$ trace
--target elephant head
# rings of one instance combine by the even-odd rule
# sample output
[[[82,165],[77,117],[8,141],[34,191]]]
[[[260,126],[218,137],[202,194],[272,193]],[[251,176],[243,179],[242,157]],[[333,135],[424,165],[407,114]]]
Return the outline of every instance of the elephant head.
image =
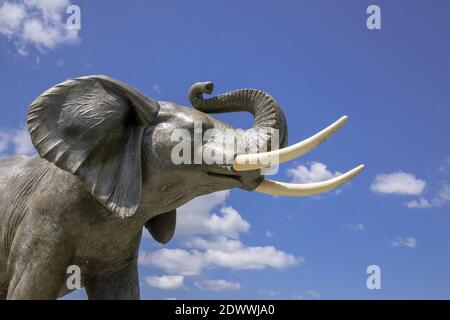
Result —
[[[327,191],[344,183],[362,171],[363,165],[328,181],[308,184],[290,184],[264,179],[261,169],[299,157],[323,142],[347,121],[347,117],[342,118],[317,134],[287,148],[287,128],[285,116],[273,97],[262,91],[254,89],[242,89],[217,96],[210,99],[204,99],[203,94],[212,94],[213,84],[209,82],[197,83],[191,87],[189,98],[194,108],[184,107],[171,102],[153,100],[120,81],[104,76],[89,76],[68,80],[55,86],[40,95],[30,106],[28,116],[28,126],[32,141],[40,156],[78,177],[93,197],[118,217],[131,218],[139,211],[146,212],[147,227],[157,241],[166,242],[172,237],[176,219],[176,208],[197,196],[225,189],[240,188],[276,195],[305,196]],[[195,138],[198,131],[202,134],[209,129],[232,132],[232,142],[238,146],[224,151],[224,143],[215,136],[203,137],[197,145],[194,140],[190,148],[183,150],[183,157],[192,159],[199,155],[221,153],[225,162],[208,162],[175,163],[173,159],[174,150],[179,144],[179,140],[173,139],[175,132],[186,132]],[[239,111],[251,112],[254,117],[254,126],[247,130],[235,129],[208,114],[212,113],[237,112]],[[239,148],[242,141],[249,144],[258,143],[258,151],[251,153],[251,148]]]

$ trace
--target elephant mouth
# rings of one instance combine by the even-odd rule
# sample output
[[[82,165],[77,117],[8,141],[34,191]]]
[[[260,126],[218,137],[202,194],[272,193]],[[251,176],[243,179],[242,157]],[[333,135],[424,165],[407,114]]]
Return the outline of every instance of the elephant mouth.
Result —
[[[234,182],[241,182],[241,181],[240,177],[231,173],[225,173],[211,172],[207,172],[207,175],[211,177],[219,178],[224,179],[229,179],[233,181]]]
[[[251,170],[253,171],[242,173],[243,172],[236,173],[238,172],[216,172],[218,171],[212,172],[207,172],[207,176],[219,179],[222,184],[224,180],[231,185],[248,191],[254,191],[261,183],[264,179],[264,177],[259,170]]]

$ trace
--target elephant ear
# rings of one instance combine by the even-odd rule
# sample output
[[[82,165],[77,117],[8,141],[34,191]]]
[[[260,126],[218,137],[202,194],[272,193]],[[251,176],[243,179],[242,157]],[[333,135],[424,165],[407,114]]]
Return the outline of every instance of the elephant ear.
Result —
[[[156,216],[147,221],[145,225],[146,228],[155,240],[163,244],[169,242],[172,238],[174,234],[176,226],[176,208],[175,210],[165,213]]]
[[[141,144],[144,127],[152,124],[160,108],[159,104],[121,82],[105,76],[88,76],[65,81],[47,90],[31,104],[28,114],[28,127],[32,141],[40,156],[53,163],[60,168],[79,177],[93,196],[116,215],[123,218],[133,216],[139,206],[142,186],[141,163]]]

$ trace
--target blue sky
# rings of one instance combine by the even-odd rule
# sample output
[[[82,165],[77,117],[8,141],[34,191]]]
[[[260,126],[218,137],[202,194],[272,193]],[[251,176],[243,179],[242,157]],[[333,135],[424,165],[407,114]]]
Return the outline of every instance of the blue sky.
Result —
[[[128,83],[154,99],[173,101],[188,105],[187,93],[192,82],[214,80],[217,93],[244,87],[254,87],[271,93],[283,107],[288,120],[290,144],[312,135],[344,114],[350,116],[348,124],[326,143],[297,161],[283,165],[276,179],[303,182],[321,180],[365,162],[366,171],[337,192],[309,198],[279,198],[238,190],[205,197],[180,210],[181,230],[173,241],[163,247],[147,237],[143,239],[140,271],[142,297],[150,299],[176,298],[299,299],[382,299],[450,298],[450,203],[450,153],[448,140],[450,132],[450,4],[446,1],[207,1],[71,1],[81,8],[81,29],[78,33],[65,30],[67,0],[43,0],[40,5],[23,6],[23,1],[0,0],[0,94],[2,101],[0,123],[0,156],[33,152],[23,128],[27,107],[42,91],[68,78],[91,74],[107,74]],[[381,30],[368,30],[366,9],[372,3],[381,7]],[[381,267],[381,290],[368,290],[366,269],[370,264]],[[244,114],[228,114],[219,117],[239,127],[251,126],[251,116]],[[26,9],[11,16],[12,3]],[[206,223],[199,225],[195,212],[202,214]],[[84,292],[76,292],[71,297],[84,297]]]

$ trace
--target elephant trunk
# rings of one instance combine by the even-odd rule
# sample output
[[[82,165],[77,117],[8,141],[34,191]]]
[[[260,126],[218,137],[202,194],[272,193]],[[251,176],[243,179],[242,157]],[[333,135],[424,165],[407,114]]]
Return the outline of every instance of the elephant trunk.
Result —
[[[206,113],[223,113],[243,111],[252,113],[254,117],[254,125],[251,129],[244,131],[244,135],[248,140],[263,139],[267,145],[267,149],[272,150],[271,139],[272,130],[278,130],[279,138],[278,145],[282,148],[287,145],[287,126],[284,114],[280,107],[272,96],[260,90],[254,89],[242,89],[223,94],[209,99],[203,99],[203,93],[209,94],[213,92],[214,86],[212,82],[201,82],[193,85],[189,92],[189,100],[194,108]],[[261,143],[257,144],[261,147]]]
[[[244,138],[252,140],[262,138],[266,138],[267,147],[275,150],[274,146],[270,147],[270,135],[259,133],[259,129],[277,129],[279,133],[279,145],[282,149],[265,152],[260,152],[249,154],[239,154],[234,158],[233,167],[234,171],[248,171],[266,168],[293,160],[312,150],[326,140],[347,122],[348,117],[344,116],[321,131],[307,139],[287,147],[287,126],[283,112],[271,95],[257,89],[243,89],[231,92],[209,99],[203,99],[203,93],[211,94],[213,90],[213,83],[209,82],[195,83],[190,89],[189,98],[194,108],[207,113],[221,113],[239,111],[246,111],[254,114],[254,127],[243,133]],[[356,176],[365,168],[361,165],[339,176],[326,181],[306,184],[294,184],[264,179],[257,187],[256,191],[273,195],[290,196],[306,196],[328,191],[341,185]]]

